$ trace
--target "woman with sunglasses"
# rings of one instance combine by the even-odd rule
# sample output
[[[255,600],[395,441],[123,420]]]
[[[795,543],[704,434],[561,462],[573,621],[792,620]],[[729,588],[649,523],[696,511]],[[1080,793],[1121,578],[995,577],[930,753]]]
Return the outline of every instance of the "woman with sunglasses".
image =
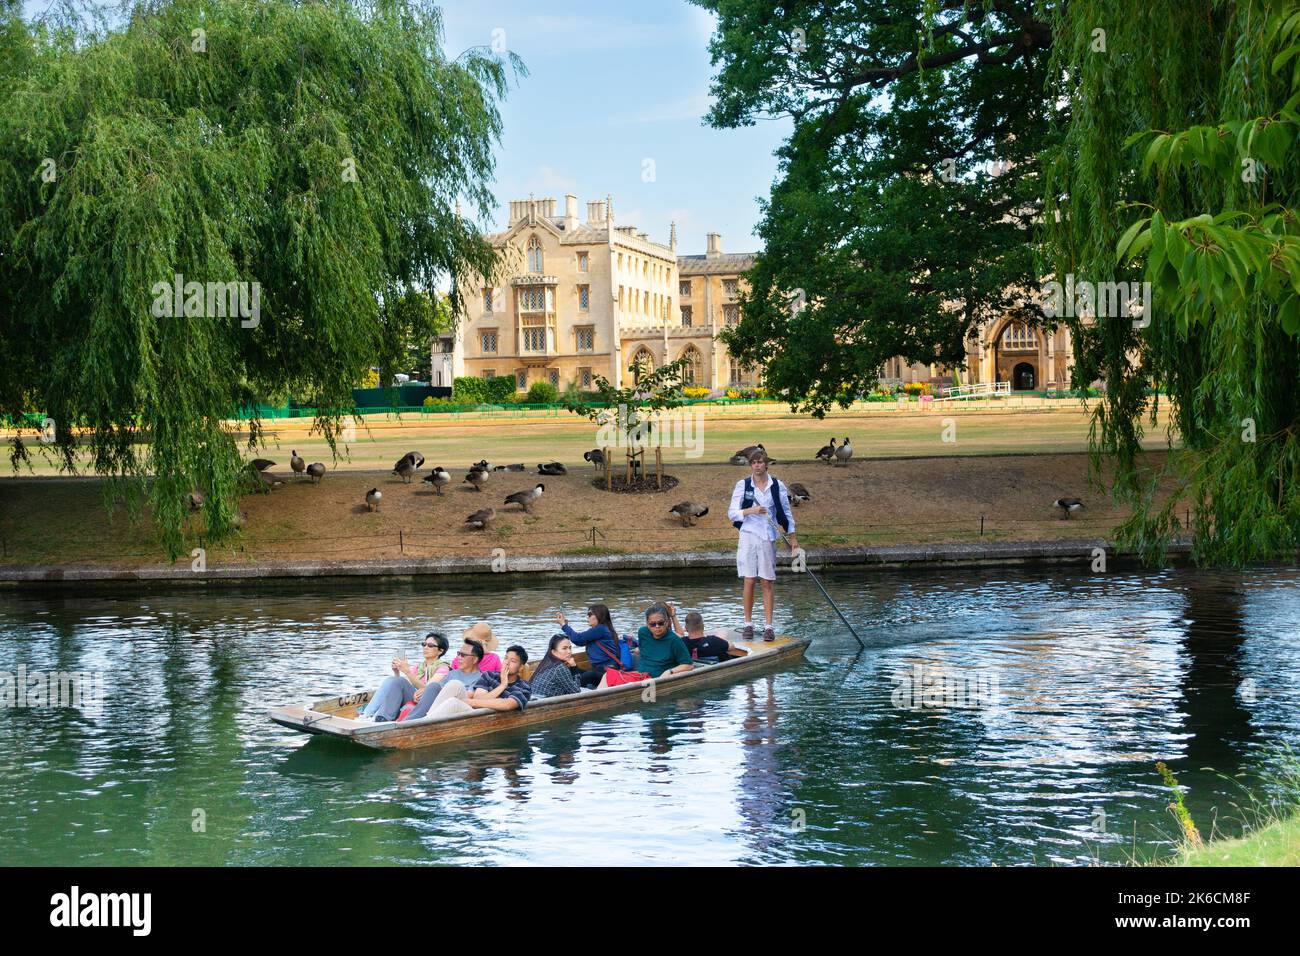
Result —
[[[589,606],[587,610],[588,629],[580,632],[571,627],[563,612],[556,613],[556,621],[573,644],[586,647],[588,655],[589,669],[583,673],[580,679],[581,686],[590,688],[598,686],[607,668],[621,669],[621,651],[608,607],[598,603]]]
[[[646,624],[638,630],[638,643],[640,648],[639,669],[653,678],[693,670],[691,654],[679,632],[675,608],[671,603],[657,602],[649,607],[645,614]]]
[[[395,658],[391,663],[393,674],[384,680],[370,701],[358,714],[358,719],[367,719],[377,721],[392,721],[396,719],[404,706],[418,700],[429,683],[440,683],[450,671],[449,663],[440,659],[447,653],[449,645],[447,638],[439,632],[429,632],[422,641],[423,661],[417,666],[410,665],[405,659]]]

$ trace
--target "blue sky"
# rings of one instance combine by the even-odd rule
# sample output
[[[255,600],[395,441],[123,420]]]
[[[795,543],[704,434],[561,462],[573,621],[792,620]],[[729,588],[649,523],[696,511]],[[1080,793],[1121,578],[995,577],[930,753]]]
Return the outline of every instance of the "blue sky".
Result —
[[[579,2],[572,0],[447,0],[443,5],[447,54],[454,57],[470,46],[490,46],[495,35],[524,60],[530,75],[516,84],[501,108],[504,128],[493,189],[499,204],[495,221],[479,224],[490,231],[504,227],[510,199],[555,196],[562,210],[565,192],[578,195],[580,217],[586,219],[586,202],[612,195],[618,224],[638,226],[655,241],[667,242],[670,221],[677,221],[680,254],[704,253],[706,232],[721,232],[723,251],[754,251],[760,246],[752,231],[760,216],[755,198],[768,195],[776,170],[775,150],[791,130],[790,120],[760,121],[753,127],[716,131],[700,122],[709,105],[710,66],[707,46],[713,27],[712,15],[682,0]],[[29,15],[48,6],[48,0],[30,0],[24,5]],[[654,182],[643,181],[646,160],[654,163]]]
[[[450,2],[443,5],[448,51],[453,56],[471,45],[491,45],[494,30],[503,30],[504,43],[524,60],[530,72],[503,106],[504,131],[494,189],[501,204],[530,195],[562,197],[567,191],[578,195],[580,216],[586,218],[586,202],[612,194],[617,222],[647,231],[652,240],[667,242],[669,221],[677,221],[680,254],[703,253],[706,232],[721,232],[724,251],[753,251],[760,246],[752,232],[759,216],[756,197],[767,195],[776,172],[775,150],[790,131],[790,121],[760,121],[753,127],[716,131],[700,121],[709,106],[710,66],[707,45],[714,26],[711,14],[682,0],[583,2],[508,0],[490,3]],[[645,160],[654,161],[654,182],[642,181]],[[490,228],[504,227],[506,214],[503,208]]]

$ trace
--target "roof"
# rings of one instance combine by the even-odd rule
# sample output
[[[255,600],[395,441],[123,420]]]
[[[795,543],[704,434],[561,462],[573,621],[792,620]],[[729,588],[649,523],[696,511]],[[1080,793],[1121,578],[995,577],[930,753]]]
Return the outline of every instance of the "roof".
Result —
[[[723,274],[737,274],[748,270],[753,264],[757,253],[731,253],[710,257],[703,255],[677,256],[678,268],[680,276]]]

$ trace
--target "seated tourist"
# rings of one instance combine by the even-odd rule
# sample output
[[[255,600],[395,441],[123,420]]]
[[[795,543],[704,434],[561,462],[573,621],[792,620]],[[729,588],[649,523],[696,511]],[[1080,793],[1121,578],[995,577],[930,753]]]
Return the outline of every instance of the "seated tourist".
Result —
[[[397,657],[391,663],[393,674],[383,681],[368,704],[358,714],[358,719],[369,719],[377,721],[394,721],[403,707],[413,701],[419,700],[428,685],[442,680],[450,670],[449,664],[441,659],[449,647],[448,639],[439,632],[429,632],[422,641],[422,662],[416,667]]]
[[[556,620],[573,643],[587,649],[589,669],[583,672],[580,681],[581,686],[590,688],[599,685],[607,667],[620,668],[620,651],[616,634],[608,607],[603,604],[592,604],[587,610],[588,629],[579,632],[570,626],[566,616],[561,612],[557,613]]]
[[[482,647],[484,654],[479,664],[479,668],[482,672],[501,671],[501,659],[495,652],[498,646],[498,642],[490,625],[484,621],[480,621],[465,630],[462,635],[463,639],[477,641]]]
[[[398,720],[414,720],[427,716],[441,690],[451,683],[458,683],[467,688],[473,687],[485,672],[481,670],[481,663],[486,657],[482,644],[472,639],[465,639],[460,650],[455,656],[456,667],[441,678],[440,682],[414,694],[414,705],[408,712],[399,714]]]
[[[702,616],[698,611],[687,612],[684,620],[686,633],[683,639],[694,660],[705,658],[727,659],[731,647],[731,643],[718,635],[705,635]],[[670,611],[673,605],[668,604]]]
[[[440,691],[428,713],[432,718],[444,718],[483,708],[498,711],[522,710],[528,703],[532,692],[530,684],[519,675],[528,658],[526,650],[517,644],[507,649],[500,674],[489,672],[482,674],[471,689],[456,681],[448,680]]]
[[[671,605],[656,602],[645,613],[646,624],[640,628],[637,635],[640,652],[638,669],[654,678],[665,675],[688,671],[693,667],[691,655],[683,639],[677,632],[675,612]]]
[[[575,672],[579,674],[585,673],[573,667],[573,644],[566,634],[561,633],[553,636],[550,640],[546,654],[534,670],[529,681],[533,695],[540,697],[551,697],[577,693],[582,690]]]

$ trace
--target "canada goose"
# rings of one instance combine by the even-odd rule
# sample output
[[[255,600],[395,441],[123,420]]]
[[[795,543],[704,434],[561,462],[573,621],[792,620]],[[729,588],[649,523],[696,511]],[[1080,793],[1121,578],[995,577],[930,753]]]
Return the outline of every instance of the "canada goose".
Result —
[[[495,510],[491,507],[479,510],[469,515],[466,519],[466,523],[479,530],[484,529],[489,520],[493,518],[495,514]]]
[[[309,464],[305,469],[308,476],[312,479],[313,483],[319,483],[323,478],[326,472],[326,466],[320,462]]]
[[[544,491],[544,484],[539,483],[530,491],[523,491],[512,494],[506,497],[505,504],[516,504],[521,505],[526,512],[530,511],[530,505],[539,499]]]
[[[594,449],[583,454],[583,458],[594,466],[598,470],[604,470],[606,463],[602,449]]]
[[[733,464],[748,464],[750,455],[756,451],[765,451],[764,447],[761,443],[753,446],[748,446],[742,449],[733,455],[729,461]]]
[[[443,488],[450,482],[451,478],[450,473],[440,467],[435,467],[432,471],[430,475],[425,477],[422,481],[433,486],[435,493],[441,496]]]
[[[299,476],[305,471],[306,465],[304,459],[299,456],[295,449],[293,449],[290,463],[292,471]]]
[[[392,473],[399,476],[405,483],[409,483],[418,470],[412,458],[405,456],[396,462]]]
[[[245,511],[237,511],[232,520],[232,526],[239,528],[243,528],[247,525],[248,517],[248,513]]]
[[[489,472],[481,470],[471,470],[463,480],[470,483],[476,491],[481,491],[483,485],[488,478]]]
[[[276,462],[268,459],[258,458],[249,463],[253,471],[262,472],[276,465]]]
[[[845,437],[842,444],[833,450],[837,460],[846,464],[852,456],[853,452],[852,446],[849,438]]]
[[[515,464],[501,465],[497,465],[492,468],[493,471],[500,471],[521,472],[526,470],[524,464],[520,463],[513,463]]]
[[[485,471],[489,470],[489,463],[484,459],[470,465],[469,467],[471,471]]]
[[[690,501],[683,501],[672,507],[670,513],[680,518],[684,527],[693,526],[698,518],[705,516],[709,513],[709,508]]]
[[[258,471],[258,477],[260,485],[268,490],[281,486],[284,482],[280,477],[268,471]]]
[[[803,502],[809,501],[811,497],[805,486],[800,483],[790,483],[786,486],[789,493],[791,504],[796,507]]]
[[[555,461],[545,464],[537,464],[538,474],[550,476],[566,475],[567,471],[564,465]]]
[[[408,451],[404,457],[408,459],[413,463],[414,467],[417,471],[422,467],[425,462],[425,458],[419,451]]]
[[[818,450],[815,456],[815,460],[824,460],[829,463],[832,462],[836,451],[835,439],[833,436],[828,445]]]
[[[373,488],[365,494],[365,501],[370,512],[379,511],[382,494],[378,488]]]
[[[205,499],[203,495],[200,491],[194,490],[186,496],[186,500],[190,513],[198,512],[203,508]]]
[[[1072,512],[1082,508],[1084,505],[1080,499],[1072,497],[1066,498],[1059,498],[1053,502],[1054,507],[1061,509],[1062,513],[1062,520],[1068,520]]]

